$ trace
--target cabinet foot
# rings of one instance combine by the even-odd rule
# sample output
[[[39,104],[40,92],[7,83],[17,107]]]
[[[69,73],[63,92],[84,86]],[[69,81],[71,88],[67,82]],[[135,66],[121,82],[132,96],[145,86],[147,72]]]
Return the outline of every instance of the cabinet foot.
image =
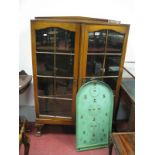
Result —
[[[37,124],[36,122],[35,127],[35,135],[37,136],[41,136],[42,132],[42,128],[44,124]]]

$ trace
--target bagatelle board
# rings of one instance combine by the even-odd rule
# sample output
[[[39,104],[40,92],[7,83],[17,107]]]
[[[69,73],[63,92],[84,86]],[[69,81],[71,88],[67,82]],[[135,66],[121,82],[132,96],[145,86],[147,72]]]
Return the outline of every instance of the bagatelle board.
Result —
[[[78,151],[93,149],[103,147],[107,147],[109,142],[109,137],[111,133],[112,124],[113,108],[113,104],[114,100],[113,93],[111,89],[107,84],[100,81],[95,81],[95,80],[87,83],[82,86],[79,90],[76,97],[76,147]]]

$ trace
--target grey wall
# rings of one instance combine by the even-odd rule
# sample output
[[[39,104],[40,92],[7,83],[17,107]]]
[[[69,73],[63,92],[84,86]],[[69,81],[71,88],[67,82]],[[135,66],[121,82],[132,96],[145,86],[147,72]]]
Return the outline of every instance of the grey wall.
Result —
[[[35,110],[34,106],[23,105],[19,107],[19,114],[20,116],[24,116],[29,122],[35,122]]]
[[[21,116],[25,116],[28,121],[33,122],[35,121],[35,115],[34,100],[34,96],[33,87],[33,83],[31,82],[30,86],[27,88],[25,92],[19,95],[19,115]]]

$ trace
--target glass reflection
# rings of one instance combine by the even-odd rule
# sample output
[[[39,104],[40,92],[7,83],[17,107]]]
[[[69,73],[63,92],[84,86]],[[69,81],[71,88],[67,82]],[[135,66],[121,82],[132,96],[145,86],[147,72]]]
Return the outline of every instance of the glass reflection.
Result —
[[[59,28],[48,28],[44,29],[36,30],[36,48],[38,52],[69,52],[73,53],[74,51],[75,33],[76,32],[73,32]]]
[[[63,49],[61,50],[66,49],[71,49],[72,48],[73,50],[74,46],[74,41],[75,35],[74,37],[74,32],[69,31],[61,29],[58,29],[57,27],[56,32],[57,32],[56,35],[57,33],[56,38],[56,46],[59,50]]]
[[[118,76],[119,72],[119,69],[121,57],[119,56],[106,56],[105,67],[105,75],[110,76]]]
[[[36,47],[37,51],[51,51],[54,46],[54,28],[48,28],[44,29],[36,30]]]
[[[88,55],[87,58],[87,72],[86,76],[99,76],[103,75],[104,70],[103,69],[104,56],[92,55]]]
[[[37,74],[40,75],[49,75],[47,76],[51,75],[50,76],[54,75],[53,66],[53,59],[54,59],[53,55],[47,54],[45,54],[37,53],[36,57],[37,55]]]
[[[74,57],[69,55],[56,55],[56,76],[62,76],[69,77],[73,77],[74,60]]]
[[[88,52],[91,53],[95,53],[99,52],[104,53],[106,49],[106,52],[113,53],[121,53],[122,51],[123,44],[124,40],[124,34],[122,34],[112,30],[100,30],[102,31],[89,32],[88,35]]]
[[[107,52],[112,53],[121,53],[122,51],[123,44],[124,40],[124,34],[119,33],[115,31],[109,30],[108,31],[107,49]]]
[[[105,44],[106,36],[106,32],[104,29],[103,31],[89,32],[88,35],[88,52],[95,52],[93,53],[98,52],[104,52]]]

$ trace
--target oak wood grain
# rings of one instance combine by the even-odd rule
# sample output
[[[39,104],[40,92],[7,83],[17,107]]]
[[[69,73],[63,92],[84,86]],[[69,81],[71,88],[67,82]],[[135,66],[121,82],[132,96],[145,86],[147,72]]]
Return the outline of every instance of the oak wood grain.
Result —
[[[112,133],[111,138],[112,138],[112,142],[115,147],[115,149],[118,155],[134,155],[135,153],[135,133],[133,132],[126,132],[122,133]],[[112,153],[112,151],[109,152]],[[110,149],[112,149],[111,147]]]

